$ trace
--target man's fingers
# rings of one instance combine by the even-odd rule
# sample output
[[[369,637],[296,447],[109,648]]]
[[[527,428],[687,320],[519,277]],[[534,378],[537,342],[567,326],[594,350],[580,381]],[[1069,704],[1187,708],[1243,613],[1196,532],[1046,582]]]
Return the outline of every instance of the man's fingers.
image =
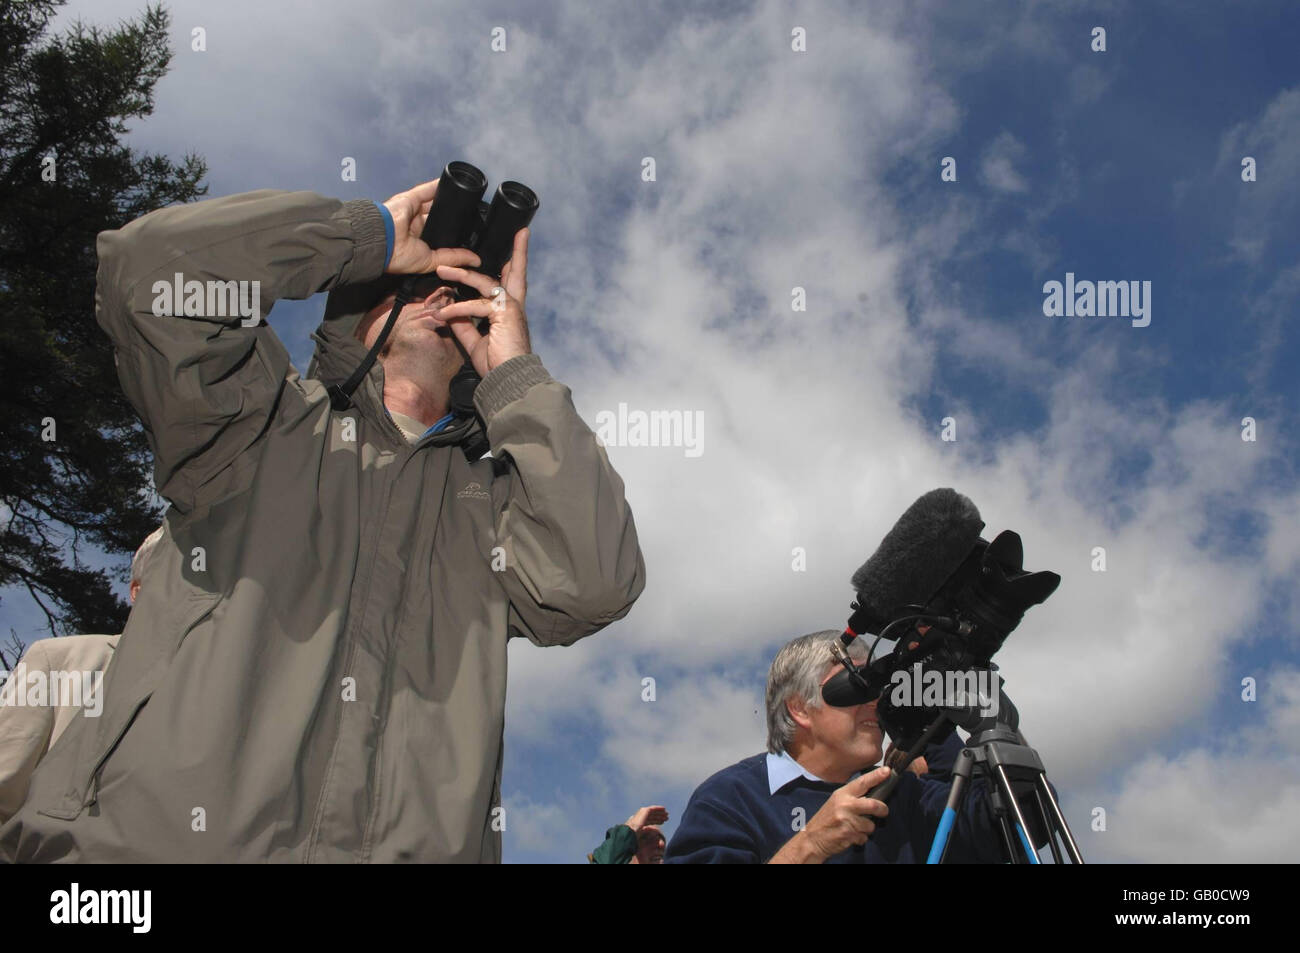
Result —
[[[481,263],[481,259],[477,254],[467,249],[459,248],[439,249],[432,251],[432,259],[435,265],[431,270],[437,270],[445,266],[450,270],[458,273],[454,276],[447,276],[454,280],[463,282],[477,288],[472,282],[466,281],[459,275],[477,275],[477,272],[470,272],[456,266],[471,266],[478,267]]]
[[[887,816],[889,812],[888,806],[885,802],[872,798],[860,798],[857,805],[861,815],[869,815],[882,818]]]
[[[437,272],[440,277],[463,283],[480,292],[483,297],[487,298],[497,283],[487,276],[477,272],[469,271],[463,268],[451,266],[444,267],[440,265]]]
[[[652,805],[642,807],[628,820],[627,825],[635,830],[639,830],[645,827],[665,822],[668,816],[666,809],[662,806]]]
[[[480,335],[473,321],[463,320],[449,321],[447,325],[468,354],[474,356],[474,348],[480,345],[484,338]]]
[[[444,306],[439,312],[439,316],[445,321],[449,323],[463,319],[470,318],[476,319],[483,318],[490,318],[494,315],[495,310],[491,302],[480,299],[461,302],[457,302]]]
[[[509,263],[509,271],[508,275],[503,271],[503,284],[509,294],[518,300],[523,301],[526,295],[527,248],[529,233],[529,229],[523,228],[515,236],[512,256]]]
[[[395,195],[385,203],[395,215],[400,211],[404,219],[414,220],[422,212],[428,212],[437,189],[438,179],[418,185],[411,189]]]
[[[852,817],[850,822],[854,829],[864,835],[869,835],[875,831],[875,823],[868,816],[862,815]]]
[[[873,787],[885,781],[891,773],[891,769],[882,765],[872,771],[868,772],[849,782],[845,787],[853,794],[860,796],[864,794]]]
[[[431,203],[436,193],[439,179],[435,179],[418,185],[409,190],[407,194],[413,196],[421,207],[426,206],[426,203]]]

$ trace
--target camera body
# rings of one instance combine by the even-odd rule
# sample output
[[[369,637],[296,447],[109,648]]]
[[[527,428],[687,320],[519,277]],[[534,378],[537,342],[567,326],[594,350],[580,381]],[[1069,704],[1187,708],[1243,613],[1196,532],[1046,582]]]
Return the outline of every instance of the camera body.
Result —
[[[881,629],[879,639],[898,639],[891,652],[834,675],[823,688],[823,699],[833,706],[852,706],[878,699],[877,716],[881,725],[895,742],[906,748],[942,710],[958,716],[951,720],[963,724],[991,703],[996,709],[1001,683],[991,659],[1029,608],[1046,600],[1060,584],[1060,576],[1050,571],[1028,572],[1023,569],[1023,545],[1017,532],[1003,531],[991,543],[980,539],[924,606],[901,606]],[[962,683],[981,685],[978,696],[953,699],[949,691],[939,692],[940,698],[920,689],[923,681],[949,686]],[[890,691],[905,683],[911,689],[905,693]]]

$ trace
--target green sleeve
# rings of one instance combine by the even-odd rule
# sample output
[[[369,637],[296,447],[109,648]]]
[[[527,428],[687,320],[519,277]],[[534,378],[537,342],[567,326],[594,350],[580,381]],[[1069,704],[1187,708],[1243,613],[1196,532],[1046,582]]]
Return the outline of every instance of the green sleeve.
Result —
[[[599,864],[628,864],[635,854],[637,847],[637,836],[627,824],[620,824],[607,830],[605,841],[589,855],[591,862]]]

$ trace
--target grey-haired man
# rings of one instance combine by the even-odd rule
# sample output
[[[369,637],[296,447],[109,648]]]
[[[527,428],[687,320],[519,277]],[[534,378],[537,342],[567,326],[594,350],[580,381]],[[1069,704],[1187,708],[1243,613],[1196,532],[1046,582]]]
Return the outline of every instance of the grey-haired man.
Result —
[[[823,704],[820,689],[838,670],[829,646],[841,633],[830,629],[793,639],[776,654],[767,682],[768,751],[743,760],[713,775],[695,790],[667,850],[664,863],[917,863],[925,859],[949,794],[946,779],[962,743],[956,734],[926,749],[927,774],[905,773],[887,804],[863,795],[890,775],[888,767],[873,767],[882,756],[883,733],[876,718],[876,702],[841,708]],[[1001,838],[987,809],[984,783],[976,781],[962,804],[947,859],[953,862],[1002,862]]]

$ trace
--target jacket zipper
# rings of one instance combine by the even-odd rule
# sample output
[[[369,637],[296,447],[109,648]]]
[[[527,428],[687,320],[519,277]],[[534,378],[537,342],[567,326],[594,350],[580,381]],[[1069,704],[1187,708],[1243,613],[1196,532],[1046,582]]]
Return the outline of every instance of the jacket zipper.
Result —
[[[371,598],[378,551],[383,541],[382,527],[391,506],[393,480],[386,480],[383,485],[380,530],[376,533],[367,568],[367,578],[359,612],[347,629],[348,648],[342,672],[345,676],[353,668],[359,648],[359,639],[355,630],[364,624]],[[341,706],[336,726],[334,741],[317,805],[316,814],[308,834],[304,862],[310,862],[317,852],[331,791],[331,786],[337,765],[342,737],[343,710]],[[389,419],[388,425],[396,430],[396,424]],[[349,704],[341,700],[340,705]]]
[[[362,862],[368,861],[372,848],[372,839],[374,824],[379,812],[379,801],[382,794],[382,760],[389,723],[389,710],[392,687],[392,677],[404,625],[408,617],[404,600],[403,608],[395,620],[392,644],[386,661],[378,708],[382,714],[383,722],[376,745],[375,764],[375,791],[368,809],[360,854]],[[449,481],[451,458],[450,452],[446,459],[441,487],[438,496],[438,509],[433,518],[433,529],[430,542],[430,558],[438,540],[438,528]],[[422,440],[411,446],[411,451],[401,463],[398,476],[426,444]],[[434,616],[435,594],[430,590],[430,616]],[[425,507],[419,507],[421,514],[427,513]],[[418,543],[419,536],[418,531],[414,540]]]

